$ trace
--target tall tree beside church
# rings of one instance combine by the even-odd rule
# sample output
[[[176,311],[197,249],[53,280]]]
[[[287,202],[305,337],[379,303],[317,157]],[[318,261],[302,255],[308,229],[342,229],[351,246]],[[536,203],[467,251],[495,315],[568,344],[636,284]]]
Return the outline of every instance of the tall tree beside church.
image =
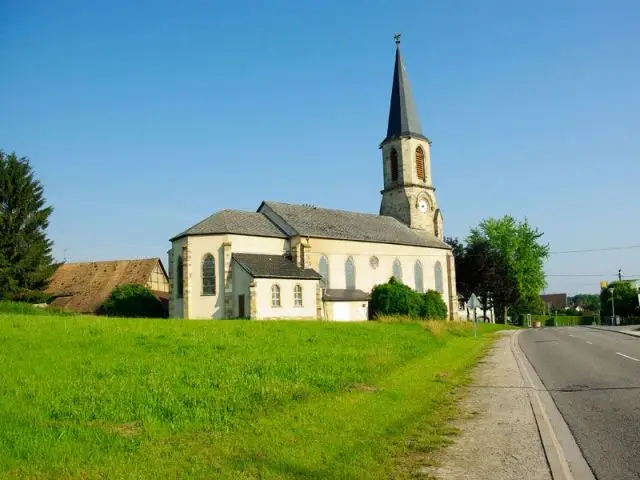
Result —
[[[466,270],[466,246],[456,237],[445,237],[444,242],[448,244],[452,249],[454,260],[456,276],[456,291],[466,299],[467,299],[472,292],[470,291],[468,283],[468,273]]]
[[[52,243],[47,237],[46,231],[53,208],[46,205],[43,185],[35,177],[29,161],[24,157],[18,158],[15,153],[7,154],[0,149],[0,299],[14,298],[18,299],[30,297],[42,290],[55,269],[51,253]]]
[[[470,239],[465,248],[460,263],[462,281],[468,292],[467,297],[473,292],[478,296],[481,302],[485,318],[489,309],[494,308],[498,320],[504,320],[503,310],[518,301],[519,293],[514,272],[500,251],[492,247],[488,239],[480,238]]]
[[[519,304],[528,304],[535,301],[546,284],[544,269],[544,260],[549,256],[549,246],[540,242],[543,233],[530,225],[526,219],[520,222],[511,216],[507,215],[499,219],[490,218],[481,222],[478,226],[472,230],[468,240],[469,244],[486,241],[492,250],[498,253],[503,259],[506,267],[514,277],[519,298]],[[509,305],[504,305],[505,316]]]
[[[520,298],[514,273],[500,252],[492,247],[486,239],[478,237],[470,240],[466,245],[457,238],[447,237],[444,241],[451,246],[455,262],[457,291],[467,300],[473,292],[481,301],[483,314],[486,318],[488,310],[494,308],[499,319],[503,319],[503,309],[515,303]]]

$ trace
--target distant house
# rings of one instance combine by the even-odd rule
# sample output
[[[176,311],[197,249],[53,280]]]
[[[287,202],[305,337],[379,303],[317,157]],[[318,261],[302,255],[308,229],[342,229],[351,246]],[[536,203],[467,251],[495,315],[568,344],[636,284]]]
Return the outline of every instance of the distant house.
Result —
[[[568,297],[566,293],[557,293],[553,294],[548,294],[540,295],[540,297],[547,307],[551,307],[551,309],[558,310],[562,310],[568,308]]]
[[[149,259],[88,262],[63,264],[55,271],[45,292],[54,297],[50,305],[79,313],[96,313],[115,287],[125,284],[141,284],[153,291],[168,312],[169,284],[167,274],[159,258],[149,258]]]

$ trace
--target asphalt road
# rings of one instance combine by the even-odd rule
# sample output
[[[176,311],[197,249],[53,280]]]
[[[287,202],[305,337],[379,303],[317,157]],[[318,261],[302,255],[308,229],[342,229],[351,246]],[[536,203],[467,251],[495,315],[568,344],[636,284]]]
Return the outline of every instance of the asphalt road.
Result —
[[[555,402],[574,436],[586,460],[598,480],[615,480],[640,479],[640,339],[618,333],[595,330],[581,327],[531,329],[523,332],[519,335],[521,347]]]

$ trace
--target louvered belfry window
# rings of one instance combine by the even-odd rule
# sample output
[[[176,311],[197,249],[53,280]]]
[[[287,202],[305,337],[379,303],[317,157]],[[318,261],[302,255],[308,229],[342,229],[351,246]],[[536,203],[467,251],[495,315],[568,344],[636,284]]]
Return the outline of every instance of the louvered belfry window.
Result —
[[[416,163],[417,175],[420,180],[426,181],[425,171],[424,158],[424,153],[423,149],[419,146],[416,150]]]
[[[390,153],[390,162],[391,180],[393,181],[397,180],[398,176],[398,160],[397,151],[393,148]]]

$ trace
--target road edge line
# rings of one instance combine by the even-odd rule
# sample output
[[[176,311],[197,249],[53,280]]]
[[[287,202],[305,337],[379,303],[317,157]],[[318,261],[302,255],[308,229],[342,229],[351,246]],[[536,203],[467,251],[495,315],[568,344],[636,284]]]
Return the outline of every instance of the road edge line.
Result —
[[[578,446],[574,437],[552,398],[519,345],[518,338],[521,331],[517,331],[511,338],[511,345],[513,354],[522,376],[529,389],[529,398],[548,463],[554,480],[595,480],[595,477]]]
[[[583,327],[594,330],[599,331],[613,333],[617,333],[632,337],[634,337],[640,339],[640,335],[636,335],[625,331],[617,330],[612,330],[584,325],[583,326]]]

